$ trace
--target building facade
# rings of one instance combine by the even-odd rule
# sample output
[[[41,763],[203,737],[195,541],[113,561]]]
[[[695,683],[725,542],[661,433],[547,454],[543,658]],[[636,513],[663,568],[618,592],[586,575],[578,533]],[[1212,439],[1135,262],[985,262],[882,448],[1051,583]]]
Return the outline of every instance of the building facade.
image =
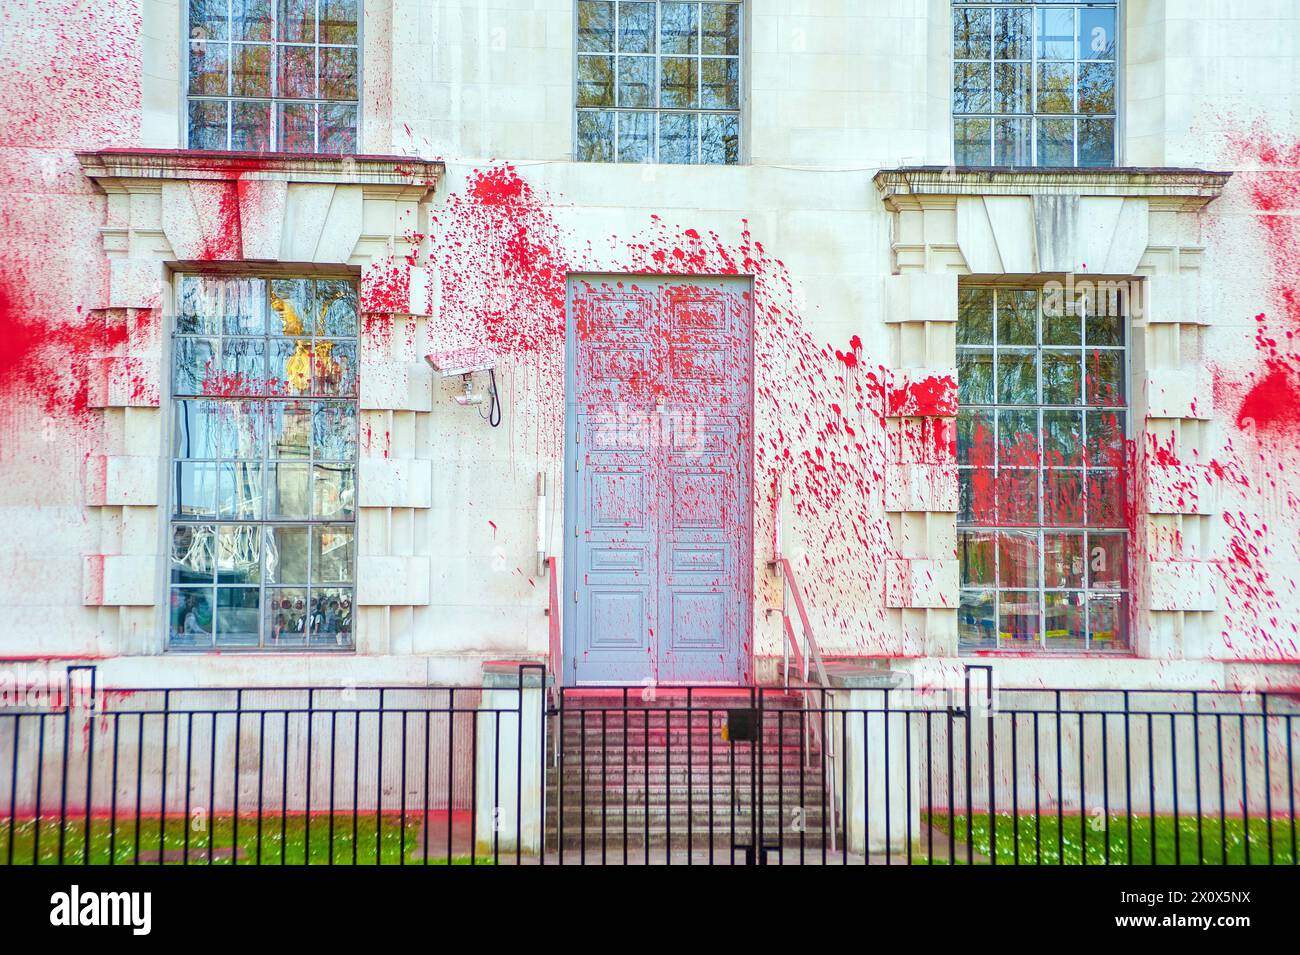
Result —
[[[776,680],[797,593],[823,655],[899,670],[923,685],[956,679],[968,663],[990,664],[1005,685],[1292,689],[1300,679],[1299,364],[1300,14],[1291,3],[1046,2],[670,0],[25,0],[4,9],[4,389],[0,656],[37,669],[90,661],[114,685],[478,684],[489,661],[545,660],[566,684],[744,684]]]

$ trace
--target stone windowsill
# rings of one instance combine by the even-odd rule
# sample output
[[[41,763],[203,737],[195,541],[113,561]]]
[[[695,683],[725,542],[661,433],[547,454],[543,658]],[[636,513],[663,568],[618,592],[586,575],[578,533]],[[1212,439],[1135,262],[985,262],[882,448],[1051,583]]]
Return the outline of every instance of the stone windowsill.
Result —
[[[1220,195],[1232,173],[1188,168],[1148,168],[1122,167],[1085,169],[1005,168],[919,166],[882,170],[873,177],[878,191],[887,206],[894,208],[899,201],[924,197],[1063,195],[1110,196],[1157,199],[1193,208],[1203,205]]]

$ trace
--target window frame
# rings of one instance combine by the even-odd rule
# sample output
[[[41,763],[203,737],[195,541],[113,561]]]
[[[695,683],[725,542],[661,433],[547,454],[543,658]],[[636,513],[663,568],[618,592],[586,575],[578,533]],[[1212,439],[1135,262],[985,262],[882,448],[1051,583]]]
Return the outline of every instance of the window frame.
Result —
[[[951,163],[959,168],[1004,168],[1053,170],[1072,169],[1114,169],[1122,166],[1124,135],[1125,70],[1124,66],[1125,0],[983,0],[952,0],[948,5],[949,14],[946,46],[949,68],[948,92],[949,140]],[[958,114],[955,109],[954,92],[959,59],[956,54],[955,14],[958,9],[981,7],[993,10],[1026,7],[1030,8],[1030,59],[1005,62],[1028,63],[1030,83],[1028,94],[1031,107],[1037,102],[1039,56],[1037,50],[1039,10],[1064,9],[1111,8],[1115,10],[1114,54],[1115,74],[1115,110],[1111,113],[1085,115],[1077,112],[1078,68],[1079,61],[1077,46],[1070,62],[1075,68],[1075,111],[1067,114],[1027,113],[982,113]],[[1069,119],[1075,126],[1072,138],[1072,164],[1065,166],[1045,166],[1038,162],[1037,122],[1043,118]],[[1113,121],[1113,144],[1111,165],[1079,166],[1078,123],[1081,118],[1109,119]],[[996,148],[994,125],[999,119],[1024,119],[1029,125],[1030,162],[1022,166],[1006,167],[995,164]],[[957,123],[966,120],[987,120],[990,124],[987,164],[972,166],[957,163]],[[991,48],[988,62],[995,66],[998,61]],[[990,78],[995,85],[995,71]]]
[[[242,653],[247,654],[321,653],[350,654],[357,653],[359,538],[360,463],[361,459],[360,354],[362,331],[358,275],[345,272],[309,272],[272,268],[232,270],[174,270],[167,281],[174,305],[168,331],[165,367],[168,402],[164,422],[166,499],[162,522],[162,631],[164,652],[189,655]],[[176,341],[181,338],[248,338],[219,331],[213,336],[187,334],[177,331],[185,278],[190,277],[213,279],[259,279],[265,282],[268,299],[272,280],[347,281],[358,293],[355,382],[352,396],[337,397],[314,395],[177,395],[176,390]],[[265,415],[261,455],[263,508],[258,518],[223,518],[220,514],[220,470],[216,473],[217,516],[189,519],[176,517],[176,469],[180,461],[173,442],[182,401],[257,402],[267,408],[275,401],[321,404],[349,403],[353,408],[355,454],[352,465],[352,518],[319,518],[311,516],[316,460],[312,449],[304,462],[308,470],[308,518],[269,518],[266,509],[271,415]],[[176,526],[214,527],[219,545],[221,527],[250,526],[258,528],[259,576],[257,584],[222,584],[217,580],[216,553],[212,583],[177,583],[172,580],[173,541]],[[266,625],[267,597],[277,590],[303,590],[307,595],[306,613],[310,618],[313,591],[349,591],[351,604],[349,641],[344,644],[322,642],[270,643]],[[255,591],[259,594],[257,645],[216,642],[217,593],[222,586]],[[268,530],[282,526],[306,531],[306,582],[300,585],[267,583],[265,553]],[[213,628],[208,646],[173,645],[172,594],[188,589],[205,590],[212,595]],[[314,583],[311,576],[316,528],[345,526],[351,530],[352,580],[347,583]],[[216,462],[225,461],[218,444]],[[268,332],[260,337],[269,342],[275,337]],[[318,335],[308,337],[314,343]],[[269,299],[266,308],[269,321]]]
[[[747,31],[748,3],[744,0],[683,0],[699,6],[707,2],[729,3],[738,9],[737,53],[733,57],[729,55],[703,54],[702,48],[693,54],[666,54],[691,58],[698,63],[706,59],[734,59],[737,64],[737,105],[735,109],[707,109],[702,106],[687,108],[653,107],[624,107],[617,104],[618,68],[618,16],[620,0],[608,0],[614,4],[613,47],[607,54],[581,49],[578,38],[580,0],[573,0],[571,109],[572,125],[571,145],[573,161],[598,165],[709,167],[739,166],[745,164],[747,140],[746,135]],[[737,128],[736,163],[664,163],[659,160],[659,121],[663,114],[701,116],[708,115],[735,116]],[[614,61],[615,104],[607,107],[579,106],[579,62],[581,57],[607,55]],[[655,117],[652,132],[653,158],[645,161],[623,161],[618,158],[619,114],[624,112],[643,113]],[[586,160],[580,158],[580,117],[584,113],[608,112],[614,115],[613,158],[609,160]],[[661,61],[665,55],[660,50],[660,39],[662,4],[673,0],[627,0],[627,2],[653,2],[655,7],[654,49],[652,53],[635,55],[653,59],[655,64],[656,103],[662,74]],[[697,157],[702,151],[702,132],[697,121],[696,139]],[[703,20],[698,18],[697,38],[702,38]],[[701,68],[698,85],[703,88],[703,72]]]
[[[955,522],[958,553],[958,656],[977,656],[1031,654],[1046,657],[1134,657],[1132,626],[1133,575],[1132,554],[1134,527],[1093,523],[1086,512],[1081,524],[1048,524],[1043,517],[1047,499],[1043,476],[1048,469],[1042,445],[1042,413],[1046,410],[1082,411],[1079,439],[1084,458],[1078,467],[1065,466],[1067,470],[1078,470],[1086,491],[1089,468],[1086,452],[1089,413],[1114,413],[1120,420],[1120,438],[1127,449],[1132,438],[1132,383],[1130,378],[1133,323],[1130,306],[1131,291],[1121,292],[1122,345],[1088,346],[1083,314],[1080,318],[1080,345],[1043,345],[1042,333],[1044,289],[1048,282],[1001,282],[975,281],[960,283],[958,295],[977,288],[993,291],[1037,291],[1036,318],[1036,397],[1043,396],[1043,364],[1041,357],[1044,350],[1077,348],[1081,354],[1080,403],[1073,405],[1049,404],[1041,400],[1022,405],[1003,403],[997,393],[998,318],[994,304],[991,345],[956,343],[958,357],[963,349],[990,351],[994,401],[990,404],[958,403],[958,419],[963,409],[974,408],[995,413],[991,438],[995,483],[1000,470],[999,453],[1000,431],[996,411],[1034,411],[1038,419],[1038,461],[1035,468],[1039,519],[1031,524],[1005,524],[998,514],[993,521],[962,521],[960,500]],[[1001,560],[1001,533],[1034,533],[1037,556],[1037,583],[1034,588],[1002,587],[996,576],[992,586],[965,585],[961,543],[964,531],[992,534],[995,569]],[[1083,553],[1085,579],[1078,587],[1049,586],[1045,537],[1049,534],[1080,534],[1087,543]],[[1013,641],[1001,646],[1001,592],[1032,589],[1037,594],[1039,631],[1035,642]],[[1047,597],[1050,593],[1083,595],[1083,647],[1053,647],[1048,644]],[[1087,402],[1087,354],[1095,349],[1119,353],[1124,395],[1121,406],[1098,405]],[[995,646],[965,646],[960,633],[962,597],[967,593],[992,592]],[[1092,587],[1090,565],[1093,534],[1121,536],[1123,559],[1121,587]],[[1117,625],[1123,628],[1121,639],[1108,646],[1093,647],[1090,599],[1093,595],[1118,597]],[[1132,461],[1124,460],[1117,472],[1121,494],[1130,495],[1134,478]],[[1121,280],[1088,277],[1093,286]],[[957,456],[959,495],[962,471],[973,467],[962,464]],[[1008,344],[1007,349],[1027,349],[1031,346]],[[1134,504],[1130,496],[1122,512]]]
[[[228,91],[224,97],[195,94],[195,98],[227,104],[226,146],[218,152],[246,152],[232,148],[233,126],[231,111],[236,100],[270,103],[270,146],[263,154],[283,154],[297,156],[340,156],[364,154],[362,139],[365,123],[365,54],[365,0],[357,0],[356,72],[357,100],[289,99],[271,97],[237,97]],[[356,110],[356,149],[350,153],[321,153],[319,116],[313,126],[313,151],[285,153],[280,147],[276,109],[280,103],[309,104],[318,112],[320,105],[354,105]],[[191,102],[189,56],[191,43],[190,8],[189,0],[180,0],[181,26],[179,52],[179,68],[181,87],[179,118],[179,140],[184,150],[199,150],[190,141],[189,107]],[[303,46],[308,44],[282,44],[274,38],[278,21],[279,0],[271,0],[272,22],[272,39],[265,44],[274,47],[282,45]],[[317,38],[310,48],[351,49],[350,45],[319,43],[319,0],[315,0],[317,19]],[[274,59],[270,77],[273,85],[278,81]],[[230,0],[227,0],[227,16],[231,14]],[[316,74],[318,84],[320,71],[318,59]],[[238,41],[225,40],[232,47]]]

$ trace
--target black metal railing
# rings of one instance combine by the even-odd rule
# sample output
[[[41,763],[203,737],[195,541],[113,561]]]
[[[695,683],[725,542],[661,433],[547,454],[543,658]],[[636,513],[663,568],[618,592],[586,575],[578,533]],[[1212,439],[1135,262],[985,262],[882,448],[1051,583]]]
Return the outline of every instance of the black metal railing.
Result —
[[[7,863],[346,864],[1295,864],[1299,698],[1291,694],[1164,690],[994,689],[989,668],[971,667],[955,688],[910,688],[871,677],[841,680],[832,688],[566,688],[550,695],[544,668],[534,665],[492,674],[482,687],[102,689],[92,668],[72,668],[60,685],[40,699],[8,698],[0,711],[0,860]]]

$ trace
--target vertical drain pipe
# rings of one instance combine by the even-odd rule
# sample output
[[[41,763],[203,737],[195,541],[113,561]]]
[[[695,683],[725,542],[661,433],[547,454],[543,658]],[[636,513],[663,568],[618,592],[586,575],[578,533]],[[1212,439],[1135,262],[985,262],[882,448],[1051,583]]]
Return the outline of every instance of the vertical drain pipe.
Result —
[[[537,475],[536,488],[537,501],[536,522],[536,543],[537,565],[536,573],[539,577],[547,573],[546,554],[546,507],[547,503],[546,476],[544,471],[539,471]]]

